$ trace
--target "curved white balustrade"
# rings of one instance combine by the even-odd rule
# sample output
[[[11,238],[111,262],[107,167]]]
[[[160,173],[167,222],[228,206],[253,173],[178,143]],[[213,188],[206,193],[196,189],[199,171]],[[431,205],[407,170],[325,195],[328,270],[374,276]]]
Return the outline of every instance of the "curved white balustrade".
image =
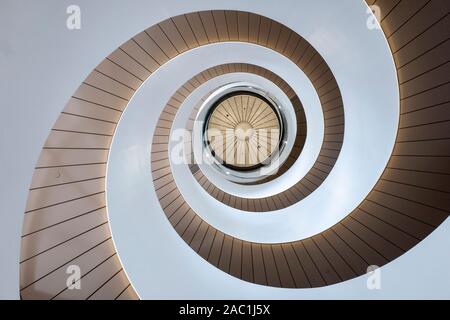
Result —
[[[307,101],[310,108],[304,108],[311,121],[318,122],[318,125],[310,128],[308,134],[304,150],[297,161],[290,169],[288,174],[283,175],[272,181],[259,185],[239,185],[226,180],[212,168],[206,164],[199,164],[200,168],[207,178],[219,188],[227,193],[239,196],[245,194],[247,198],[267,197],[287,189],[300,179],[307,173],[314,163],[318,155],[323,137],[323,117],[318,99],[316,100]],[[228,74],[217,77],[207,82],[195,90],[186,100],[181,106],[174,121],[172,132],[179,128],[183,128],[190,115],[190,111],[197,104],[199,100],[213,88],[234,81],[250,80],[268,90],[276,96],[287,108],[292,109],[292,106],[286,96],[277,86],[266,79],[259,76],[250,74],[235,73],[233,74]],[[194,185],[190,182],[185,185],[184,181],[191,180],[192,174],[186,171],[186,166],[172,165],[172,171],[180,189],[187,191],[199,184],[194,180]],[[193,148],[198,160],[200,150]],[[172,141],[169,147],[172,151],[176,146]],[[314,91],[309,91],[312,98],[315,96]],[[184,193],[189,200],[189,194]],[[291,146],[286,147],[290,150]],[[291,145],[295,142],[291,141]]]
[[[357,27],[366,13],[365,5],[348,7],[346,25],[342,24],[337,17],[329,19],[322,27],[342,41],[334,44],[333,50],[323,47],[332,43],[322,40],[331,35],[327,33],[311,35],[312,21],[288,25],[305,37],[318,49],[330,66],[339,84],[345,104],[346,128],[344,143],[340,157],[333,170],[321,187],[301,202],[284,210],[251,215],[225,206],[206,201],[199,188],[186,191],[195,194],[198,204],[191,204],[198,213],[217,228],[232,235],[251,241],[272,242],[297,240],[317,233],[329,227],[347,215],[371,189],[386,165],[394,143],[398,122],[398,89],[395,69],[389,49],[381,31],[371,31]],[[150,260],[152,244],[148,237],[148,225],[153,225],[157,228],[171,228],[155,198],[150,175],[150,143],[157,116],[172,94],[188,79],[209,66],[231,62],[247,62],[244,60],[236,61],[235,51],[222,50],[228,46],[246,46],[242,44],[227,43],[210,45],[187,52],[167,63],[150,78],[132,100],[119,126],[112,148],[108,173],[108,201],[111,224],[116,244],[128,273],[141,295],[149,289],[142,281],[144,277],[136,271],[141,269],[137,264],[147,252]],[[271,70],[279,75],[299,93],[297,86],[299,70],[281,68],[265,55],[249,62],[263,66],[271,65]],[[174,232],[170,236],[165,232],[165,239],[175,245],[187,247]],[[138,243],[143,247],[139,254],[130,252],[129,246]],[[194,259],[195,252],[179,253],[186,258]],[[370,38],[369,43],[362,49],[359,44],[366,38]],[[366,61],[364,56],[374,56],[373,61]],[[142,122],[146,122],[146,126],[137,126]],[[317,10],[324,4],[319,1]],[[357,32],[345,32],[356,28]],[[133,208],[132,215],[126,214]],[[126,122],[132,124],[126,129]],[[195,66],[195,70],[191,70],[190,66]],[[342,11],[342,6],[335,10]]]
[[[378,87],[378,91],[364,90],[362,79],[355,79],[346,85],[340,84],[343,95],[346,120],[344,143],[340,156],[331,173],[319,188],[305,199],[289,207],[278,211],[249,214],[220,203],[205,192],[186,169],[183,176],[174,175],[179,188],[194,211],[216,228],[228,234],[245,240],[265,243],[294,241],[305,238],[325,230],[339,221],[355,208],[373,187],[384,169],[391,153],[397,130],[398,118],[398,92],[395,93],[396,75],[391,56],[385,51],[384,60],[379,61],[380,65],[366,64],[359,66],[360,76],[364,77],[366,73],[373,73],[375,69],[386,68],[385,80]],[[221,43],[198,48],[187,52],[167,63],[144,84],[132,99],[119,124],[110,153],[107,188],[109,209],[113,231],[116,219],[123,225],[128,219],[115,208],[128,202],[129,197],[118,197],[130,192],[127,182],[140,189],[151,190],[153,185],[151,179],[142,179],[150,174],[150,157],[149,146],[153,133],[153,129],[160,112],[175,91],[197,73],[215,65],[231,62],[247,62],[265,67],[276,58],[277,64],[270,69],[288,82],[298,94],[304,105],[309,126],[320,125],[317,118],[308,117],[316,99],[307,87],[309,82],[301,78],[301,73],[288,59],[268,50],[255,45],[235,43]],[[149,197],[136,198],[128,204],[143,214],[141,218],[145,220],[145,212],[139,208],[148,208]],[[163,213],[158,203],[152,203],[149,211]],[[288,176],[289,183],[294,184],[296,176]],[[231,53],[241,51],[239,61]],[[305,145],[304,152],[308,153],[310,145]],[[173,79],[173,73],[177,73],[177,80]],[[335,76],[339,80],[339,72],[335,72]],[[386,80],[391,75],[392,83]],[[321,107],[317,100],[317,111]]]

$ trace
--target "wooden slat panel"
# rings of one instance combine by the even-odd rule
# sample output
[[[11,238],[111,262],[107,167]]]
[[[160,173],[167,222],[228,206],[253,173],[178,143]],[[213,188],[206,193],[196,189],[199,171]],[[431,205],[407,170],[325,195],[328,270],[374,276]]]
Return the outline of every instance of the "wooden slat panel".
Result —
[[[84,100],[89,102],[94,103],[100,104],[119,111],[123,110],[128,102],[126,99],[119,97],[86,84],[81,84],[74,94],[73,97]]]
[[[263,258],[262,247],[260,244],[256,244],[252,243],[251,247],[253,271],[254,275],[254,279],[255,283],[264,285],[267,284],[267,280],[264,261]]]
[[[109,280],[117,275],[122,269],[120,262],[116,255],[110,258],[101,264],[97,267],[91,272],[82,274],[82,279],[81,277],[82,284],[80,290],[66,290],[62,292],[53,299],[57,300],[76,299],[82,300],[87,299],[94,294],[104,286]]]
[[[81,271],[91,270],[103,261],[115,253],[115,249],[112,240],[108,239],[95,246],[87,252],[54,270],[33,284],[21,289],[21,294],[23,298],[30,299],[51,299],[57,294],[65,289],[68,276],[69,276],[66,272],[69,266],[74,265],[78,266]]]
[[[105,106],[92,103],[74,98],[71,98],[65,107],[64,112],[71,114],[76,114],[84,116],[117,123],[121,115],[121,111],[115,110]]]
[[[22,238],[21,260],[25,260],[62,243],[76,236],[80,233],[91,229],[103,223],[107,222],[106,208],[103,208],[83,216],[57,225],[39,232],[37,232]]]
[[[104,225],[85,233],[74,239],[43,253],[36,257],[21,263],[21,272],[20,276],[21,288],[46,275],[50,271],[56,269],[65,264],[72,259],[105,240],[110,238],[109,229],[106,223]],[[28,272],[29,270],[33,270],[33,272]]]
[[[87,298],[90,300],[111,300],[115,299],[119,295],[120,295],[124,287],[128,285],[129,283],[124,271],[123,272],[123,268],[119,273],[116,274],[99,288],[96,292],[92,294]]]
[[[99,179],[84,181],[70,184],[30,190],[26,208],[26,212],[31,211],[61,203],[88,196],[97,193],[102,193],[105,189],[105,178],[99,178]]]
[[[326,283],[315,265],[304,245],[302,242],[296,242],[292,244],[296,255],[301,264],[311,286],[312,287],[317,287],[325,285]]]
[[[319,249],[313,240],[309,238],[304,240],[303,243],[305,249],[313,262],[314,265],[320,273],[321,277],[328,285],[336,283],[342,280],[336,272],[334,268]]]
[[[110,93],[123,99],[128,100],[131,98],[134,93],[135,89],[131,88],[129,84],[123,83],[115,79],[114,75],[108,76],[96,70],[92,71],[84,81],[84,82],[95,87]]]

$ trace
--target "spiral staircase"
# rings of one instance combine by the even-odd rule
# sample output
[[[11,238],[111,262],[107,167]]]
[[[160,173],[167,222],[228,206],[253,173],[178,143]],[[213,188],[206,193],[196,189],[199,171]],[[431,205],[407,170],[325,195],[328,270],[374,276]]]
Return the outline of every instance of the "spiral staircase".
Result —
[[[366,58],[366,63],[390,70],[386,82],[372,102],[346,79],[345,64],[339,65],[333,57],[336,49],[327,37],[325,42],[304,34],[297,24],[264,14],[257,5],[253,11],[224,6],[205,10],[184,10],[150,26],[121,45],[98,64],[74,92],[51,129],[35,167],[28,195],[23,223],[20,260],[20,298],[25,299],[132,299],[149,298],[146,287],[158,285],[145,282],[145,269],[139,259],[152,262],[151,246],[169,249],[173,241],[186,252],[186,257],[230,281],[245,282],[263,290],[273,287],[290,290],[326,287],[347,282],[364,275],[371,266],[383,267],[416,247],[445,221],[450,212],[450,90],[449,3],[443,0],[366,0],[354,5],[360,9],[362,33],[376,33],[383,59]],[[67,268],[72,265],[80,266],[82,289],[72,290],[66,285]],[[139,247],[145,233],[155,233],[157,228],[162,228],[175,237]],[[376,31],[367,28],[364,14],[371,5],[380,9]],[[138,163],[126,160],[137,148],[143,155]],[[356,130],[362,121],[359,116],[367,114],[367,131]],[[148,223],[139,217],[159,217],[159,225]],[[378,86],[367,74],[367,83],[360,83],[361,88]],[[358,72],[358,62],[347,59],[354,67],[348,74]],[[196,56],[204,59],[204,64],[194,65]],[[158,77],[165,89],[158,92]],[[328,1],[318,1],[317,6],[326,6]],[[361,45],[361,55],[368,54]],[[270,132],[262,138],[261,130]]]

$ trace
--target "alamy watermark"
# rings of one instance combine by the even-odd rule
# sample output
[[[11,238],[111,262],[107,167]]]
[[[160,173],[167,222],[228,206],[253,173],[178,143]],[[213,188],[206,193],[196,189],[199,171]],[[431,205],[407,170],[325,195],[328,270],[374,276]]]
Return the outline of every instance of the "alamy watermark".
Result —
[[[369,16],[366,21],[366,25],[369,30],[380,30],[381,28],[380,24],[381,18],[381,8],[377,5],[372,5],[367,8],[367,13]]]
[[[66,20],[66,25],[67,29],[72,30],[77,30],[81,29],[81,8],[77,5],[69,5],[66,9],[66,14],[68,14],[68,16]]]
[[[69,265],[66,270],[66,274],[70,274],[69,275],[66,280],[66,286],[68,290],[80,290],[81,288],[81,268],[77,265]]]
[[[367,268],[367,273],[368,275],[366,283],[369,290],[381,290],[381,270],[379,266],[375,265],[372,265]]]

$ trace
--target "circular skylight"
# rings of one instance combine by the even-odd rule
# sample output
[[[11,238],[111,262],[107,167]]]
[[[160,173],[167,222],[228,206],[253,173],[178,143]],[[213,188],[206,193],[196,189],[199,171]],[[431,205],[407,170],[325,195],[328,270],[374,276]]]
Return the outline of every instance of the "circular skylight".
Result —
[[[280,119],[273,105],[265,98],[255,93],[249,92],[234,92],[219,99],[212,107],[205,127],[206,131],[207,144],[211,152],[224,166],[232,168],[236,170],[250,170],[262,165],[270,158],[274,151],[278,150],[281,136],[281,126]]]

